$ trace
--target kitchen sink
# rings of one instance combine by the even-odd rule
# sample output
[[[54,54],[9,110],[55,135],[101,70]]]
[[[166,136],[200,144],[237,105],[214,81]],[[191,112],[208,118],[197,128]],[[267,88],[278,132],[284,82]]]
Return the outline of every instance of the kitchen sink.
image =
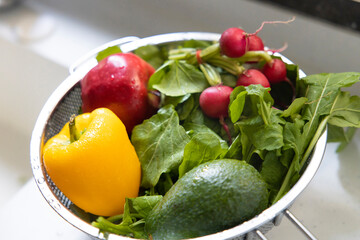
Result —
[[[14,194],[27,180],[31,178],[31,171],[29,163],[29,143],[33,127],[38,114],[42,106],[50,94],[56,87],[67,75],[67,69],[42,57],[27,49],[4,40],[0,38],[0,107],[1,111],[0,118],[0,185],[1,192],[0,197],[0,205],[8,201],[10,196]]]

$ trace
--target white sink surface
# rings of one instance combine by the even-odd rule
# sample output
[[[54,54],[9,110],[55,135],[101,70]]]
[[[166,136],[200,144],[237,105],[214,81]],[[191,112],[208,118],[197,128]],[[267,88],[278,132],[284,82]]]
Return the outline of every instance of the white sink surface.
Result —
[[[29,143],[33,126],[40,110],[49,95],[64,78],[67,74],[67,69],[44,58],[27,49],[4,40],[0,38],[0,112],[0,184],[0,205],[3,205],[31,176],[31,171],[29,162]]]
[[[81,239],[86,237],[66,223],[49,208],[31,180],[31,173],[29,161],[29,141],[36,118],[47,98],[60,82],[68,76],[67,68],[76,60],[87,52],[99,45],[117,38],[132,35],[142,37],[170,32],[192,31],[221,32],[228,27],[241,26],[250,32],[254,32],[263,20],[287,20],[296,14],[296,21],[288,25],[266,25],[260,34],[270,48],[280,48],[286,41],[289,47],[283,54],[300,65],[307,74],[326,72],[359,71],[360,41],[360,34],[352,32],[259,2],[230,0],[173,1],[111,0],[107,1],[93,0],[74,0],[70,1],[44,0],[26,0],[17,8],[7,12],[0,12],[0,180],[0,211],[0,226],[1,238],[12,239]],[[360,163],[359,159],[360,135],[358,132],[354,141],[344,153],[335,154],[335,144],[330,144],[318,173],[309,186],[297,200],[291,210],[321,239],[360,239]],[[266,235],[271,239],[306,239],[284,218],[281,225]],[[23,223],[24,231],[17,231],[18,218],[20,214],[28,214]],[[350,89],[351,93],[360,94],[360,84]]]

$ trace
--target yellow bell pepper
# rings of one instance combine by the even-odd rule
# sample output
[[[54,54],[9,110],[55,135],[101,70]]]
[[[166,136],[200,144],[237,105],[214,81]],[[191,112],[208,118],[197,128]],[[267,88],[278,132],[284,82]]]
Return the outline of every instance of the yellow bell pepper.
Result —
[[[121,121],[111,110],[104,108],[99,108],[90,113],[85,113],[80,115],[75,118],[75,125],[72,120],[69,128],[69,122],[63,128],[60,133],[48,140],[43,149],[43,161],[46,169],[51,179],[62,192],[75,204],[87,212],[98,215],[105,216],[109,216],[123,213],[125,198],[132,198],[138,196],[141,174],[141,169],[139,160],[134,148],[131,143],[128,136],[124,125]]]

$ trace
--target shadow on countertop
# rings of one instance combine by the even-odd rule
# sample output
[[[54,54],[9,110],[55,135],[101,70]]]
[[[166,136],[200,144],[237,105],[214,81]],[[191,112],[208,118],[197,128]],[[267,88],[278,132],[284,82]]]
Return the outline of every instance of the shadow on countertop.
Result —
[[[319,0],[317,1],[309,0],[257,0],[269,4],[274,4],[292,11],[300,13],[322,20],[341,26],[345,27],[352,30],[360,32],[360,0]]]

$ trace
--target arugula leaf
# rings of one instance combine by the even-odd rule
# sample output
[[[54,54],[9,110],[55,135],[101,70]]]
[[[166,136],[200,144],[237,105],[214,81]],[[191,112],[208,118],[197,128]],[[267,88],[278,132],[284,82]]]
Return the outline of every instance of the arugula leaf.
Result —
[[[237,122],[236,125],[240,128],[241,134],[246,136],[251,143],[257,149],[261,150],[265,150],[272,151],[270,150],[280,149],[284,145],[283,138],[283,126],[286,122],[280,117],[281,111],[274,109],[270,109],[269,112],[270,112],[269,121],[266,125],[260,115],[258,116]]]
[[[165,63],[150,77],[148,85],[149,89],[155,89],[161,92],[166,95],[171,96],[180,96],[185,95],[189,93],[197,93],[202,91],[209,86],[209,85],[203,73],[194,66],[189,64],[184,61],[170,60]]]
[[[104,217],[100,217],[94,222],[92,222],[92,225],[99,228],[102,232],[113,233],[126,236],[133,237],[140,239],[146,239],[147,235],[144,228],[145,224],[145,219],[156,204],[161,200],[163,196],[159,195],[155,195],[153,196],[142,196],[134,198],[127,198],[124,207],[124,213],[119,215],[113,216],[106,219]]]
[[[110,233],[131,237],[138,239],[146,239],[147,235],[144,229],[144,225],[145,221],[142,219],[138,221],[128,224],[116,224],[103,217],[99,217],[96,221],[97,222],[92,222],[92,225],[100,229],[101,232]]]
[[[248,117],[261,116],[265,124],[267,124],[269,120],[270,114],[270,109],[274,102],[269,92],[269,88],[265,88],[261,85],[257,84],[258,85],[250,85],[246,87],[240,86],[235,88],[231,94],[230,97],[229,112],[232,122],[237,122],[242,114]]]
[[[202,133],[207,133],[211,135],[219,140],[223,149],[227,149],[228,147],[227,142],[222,138],[214,131],[205,125],[201,124],[194,123],[188,122],[189,123],[184,123],[183,126],[187,132],[192,131],[192,135],[189,136],[191,137],[195,135],[195,134]]]
[[[283,126],[285,121],[281,116],[281,111],[276,109],[272,108],[273,100],[269,93],[269,89],[265,88],[261,85],[251,85],[246,87],[240,86],[234,89],[230,97],[230,117],[232,122],[236,122],[235,125],[240,131],[240,139],[238,145],[241,145],[243,159],[249,163],[254,153],[257,153],[263,159],[263,151],[270,151],[279,149],[284,145],[283,140]],[[232,152],[236,152],[233,149]]]
[[[136,221],[136,217],[133,217],[130,211],[129,199],[126,199],[124,207],[124,213],[119,215],[113,216],[106,219],[103,217],[98,217],[95,222],[92,222],[92,225],[100,229],[102,232],[113,233],[126,236],[140,238],[146,237],[146,234],[144,230],[144,223],[142,227],[138,228],[138,222]],[[140,224],[144,222],[140,220]],[[114,223],[119,222],[120,223]]]
[[[190,140],[185,147],[184,152],[184,158],[182,162],[179,167],[179,179],[187,172],[197,166],[203,163],[208,161],[217,159],[220,155],[227,150],[221,147],[221,142],[215,133],[208,131],[204,132],[201,132],[193,136]]]
[[[240,129],[240,134],[242,153],[242,158],[246,161],[250,163],[255,152],[262,159],[264,159],[264,152],[275,150],[280,150],[284,146],[283,135],[283,126],[285,122],[280,116],[280,111],[275,109],[270,109],[270,120],[267,125],[263,121],[260,115],[246,119],[243,119],[234,125]]]
[[[308,98],[308,101],[304,108],[302,113],[303,119],[309,121],[305,124],[302,136],[305,140],[304,148],[306,147],[314,135],[318,127],[319,122],[321,117],[325,115],[330,115],[334,108],[335,101],[340,92],[340,88],[348,87],[355,83],[359,81],[360,73],[346,72],[344,73],[325,73],[313,75],[308,76],[302,79],[308,86],[307,92],[305,96]]]
[[[236,91],[234,89],[231,95],[231,98],[235,98],[233,97],[236,96],[236,98],[232,100],[230,105],[229,106],[229,113],[231,121],[234,123],[239,120],[243,111],[245,104],[245,100],[247,93],[247,92],[245,89],[241,88],[237,88]],[[237,94],[236,94],[239,90],[243,90]]]
[[[300,116],[299,114],[302,109],[304,105],[308,100],[308,99],[304,97],[299,97],[301,98],[296,98],[287,109],[283,111],[282,116],[285,117],[292,117],[290,118],[295,119],[299,116]]]
[[[328,127],[328,136],[327,141],[330,142],[336,142],[340,143],[336,150],[336,152],[339,152],[345,149],[348,144],[350,143],[356,132],[357,128],[351,127],[349,127],[345,129],[342,127],[340,127],[329,124]]]
[[[242,154],[242,148],[241,133],[239,133],[234,140],[230,146],[227,151],[222,158],[237,159],[241,160],[243,159]]]
[[[136,126],[133,130],[131,138],[131,141],[134,146],[140,161],[142,169],[142,179],[141,186],[147,188],[154,187],[157,183],[162,173],[166,173],[178,167],[182,161],[184,148],[189,140],[189,138],[184,129],[179,123],[179,118],[177,113],[172,105],[167,105],[159,110],[157,114],[146,120],[141,124]]]
[[[358,119],[358,114],[351,111],[358,108],[358,98],[352,98],[347,94],[340,91],[341,87],[348,87],[359,81],[360,73],[347,72],[343,73],[325,73],[308,76],[300,81],[307,85],[305,97],[308,98],[308,102],[304,106],[302,113],[303,117],[302,119],[305,123],[302,129],[301,137],[302,141],[300,145],[298,142],[296,147],[301,159],[299,163],[296,158],[292,161],[281,187],[274,199],[273,203],[280,199],[300,177],[300,172],[311,153],[311,152],[326,126],[329,120],[333,117],[332,122],[338,124],[342,127],[347,126],[353,126],[357,125],[354,119]],[[296,133],[297,137],[300,133]]]
[[[328,139],[329,142],[341,142],[337,149],[337,153],[341,151],[346,147],[353,137],[355,133],[360,126],[360,96],[352,96],[347,92],[340,92],[337,96],[333,105],[328,122],[328,128],[329,132]]]
[[[109,56],[117,53],[121,53],[122,52],[119,46],[111,46],[113,47],[109,47],[102,51],[97,54],[96,59],[99,62],[105,58]]]
[[[270,151],[265,155],[263,164],[262,165],[260,173],[262,177],[267,184],[269,189],[273,190],[277,190],[281,187],[282,181],[287,171],[287,169],[280,161],[278,156],[277,155],[276,151]]]
[[[325,93],[328,89],[337,89],[345,87],[349,87],[355,83],[359,81],[360,75],[360,73],[356,72],[344,72],[340,73],[323,73],[306,76],[306,77],[302,79],[308,85],[314,86],[318,86],[322,88]]]
[[[285,123],[283,135],[284,133],[284,146],[283,150],[287,150],[291,149],[293,151],[294,155],[289,156],[293,158],[292,159],[286,158],[282,158],[282,162],[284,166],[289,166],[291,161],[294,162],[294,170],[296,171],[300,171],[300,161],[304,147],[304,145],[303,147],[304,142],[301,135],[302,134],[302,130],[304,123],[304,121],[297,119],[296,119],[294,123],[288,122]]]
[[[331,113],[328,123],[336,126],[343,127],[354,127],[359,128],[360,126],[360,97],[358,96],[350,96],[350,93],[346,92],[340,92],[337,96],[335,100],[335,103],[330,111]]]

